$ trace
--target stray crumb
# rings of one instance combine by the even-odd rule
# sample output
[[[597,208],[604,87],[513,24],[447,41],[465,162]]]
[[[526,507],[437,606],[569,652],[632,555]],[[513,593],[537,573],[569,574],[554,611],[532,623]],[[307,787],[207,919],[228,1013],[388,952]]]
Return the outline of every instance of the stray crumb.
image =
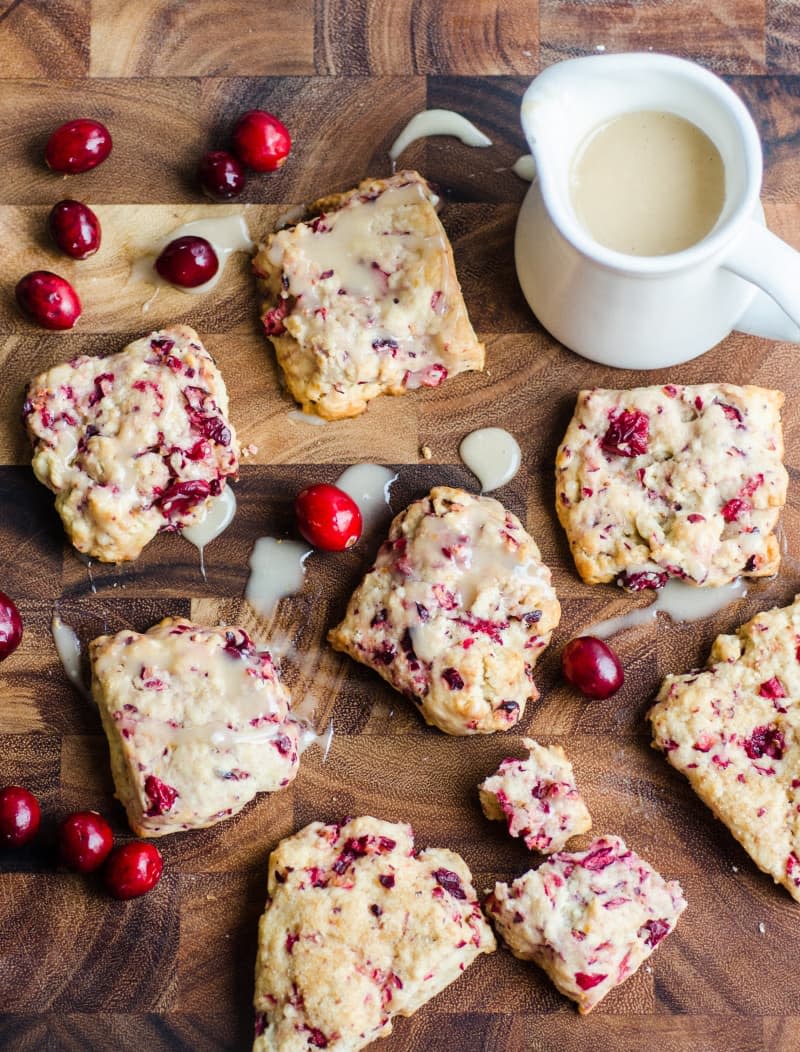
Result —
[[[258,446],[251,443],[241,448],[241,455],[243,459],[249,456],[255,456],[258,452]]]
[[[762,934],[762,935],[766,933],[766,926],[765,924],[762,920],[758,925],[758,929],[760,934]]]
[[[430,460],[432,457],[432,452],[431,448],[427,445],[423,445],[420,450],[421,457],[426,460]]]
[[[209,901],[217,901],[217,897],[216,894],[210,893],[206,894],[206,899]]]
[[[606,48],[605,45],[600,44],[595,47],[596,52],[605,52]]]
[[[644,969],[646,973],[651,974],[652,974],[653,968],[652,970],[652,966],[646,964],[645,969]]]
[[[737,873],[739,872],[739,870],[738,866],[734,865],[731,866],[732,872]]]
[[[528,50],[523,50],[522,53],[525,57],[531,57],[532,55],[532,51]]]

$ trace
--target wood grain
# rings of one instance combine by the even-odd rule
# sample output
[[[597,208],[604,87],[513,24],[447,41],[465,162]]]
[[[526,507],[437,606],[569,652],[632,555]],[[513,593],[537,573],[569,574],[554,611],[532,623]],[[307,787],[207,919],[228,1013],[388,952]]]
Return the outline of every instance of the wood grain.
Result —
[[[796,348],[735,334],[701,358],[671,370],[620,372],[580,360],[542,331],[523,300],[512,264],[516,214],[527,187],[509,169],[526,147],[519,126],[519,101],[532,75],[551,61],[604,49],[669,50],[723,73],[751,110],[765,145],[764,203],[770,228],[800,248],[800,8],[794,0],[728,0],[710,7],[693,0],[494,1],[457,5],[440,0],[279,0],[264,6],[237,0],[11,0],[0,9],[0,587],[18,599],[27,629],[21,648],[0,666],[0,783],[25,782],[41,797],[45,815],[39,840],[0,859],[0,1049],[21,1052],[243,1052],[249,1048],[256,920],[264,904],[267,856],[278,840],[310,821],[368,812],[413,823],[420,845],[445,845],[464,854],[480,890],[524,872],[531,856],[480,812],[475,787],[529,733],[567,749],[599,831],[617,833],[685,889],[690,906],[677,931],[639,973],[582,1020],[539,971],[502,951],[479,960],[461,979],[379,1045],[389,1052],[637,1052],[794,1052],[800,1045],[795,972],[800,916],[650,745],[644,714],[664,674],[704,663],[713,636],[800,592],[800,391]],[[291,206],[389,170],[386,149],[411,115],[426,106],[456,108],[488,133],[494,146],[476,151],[444,137],[414,143],[402,158],[437,183],[469,313],[488,349],[486,370],[404,398],[380,398],[357,420],[317,427],[293,422],[268,343],[262,337],[246,258],[234,259],[217,292],[201,300],[165,289],[143,314],[149,289],[131,276],[131,260],[186,219],[223,212],[200,195],[192,172],[204,149],[224,145],[237,114],[258,105],[277,112],[293,131],[294,153],[279,174],[252,177],[241,200],[254,236],[262,236]],[[423,725],[414,709],[374,674],[323,645],[378,543],[377,535],[347,554],[311,556],[304,590],[261,619],[242,600],[250,549],[260,535],[292,536],[292,499],[309,480],[333,481],[348,463],[372,459],[398,469],[394,511],[438,483],[476,487],[457,455],[459,442],[473,427],[508,427],[523,446],[523,471],[497,495],[527,523],[553,573],[564,617],[535,674],[542,695],[516,732],[474,740],[451,739]],[[559,650],[582,627],[647,601],[579,582],[552,508],[554,454],[580,387],[723,381],[781,386],[788,394],[784,423],[790,489],[781,529],[787,551],[779,578],[753,584],[746,598],[704,622],[678,627],[663,619],[617,638],[627,682],[607,703],[585,704],[560,679]],[[314,707],[319,730],[332,718],[336,732],[328,759],[312,745],[292,786],[213,829],[165,838],[166,876],[155,893],[135,903],[112,903],[96,880],[70,876],[56,863],[55,822],[66,810],[93,807],[107,815],[119,840],[131,837],[113,787],[97,710],[66,681],[48,629],[55,607],[85,642],[104,631],[145,628],[167,614],[240,623],[275,647],[292,694]],[[30,376],[73,355],[106,353],[160,324],[180,320],[195,326],[221,366],[241,440],[258,448],[241,467],[236,521],[206,552],[207,582],[199,576],[197,551],[178,536],[160,535],[132,567],[87,567],[66,544],[50,495],[32,476],[18,410]],[[73,333],[44,333],[21,318],[13,304],[13,284],[33,267],[56,269],[75,282],[85,313]],[[43,169],[42,146],[55,124],[81,114],[108,122],[116,144],[108,163],[69,180]],[[99,212],[105,237],[100,254],[80,264],[58,256],[42,235],[46,211],[63,196],[79,196]]]

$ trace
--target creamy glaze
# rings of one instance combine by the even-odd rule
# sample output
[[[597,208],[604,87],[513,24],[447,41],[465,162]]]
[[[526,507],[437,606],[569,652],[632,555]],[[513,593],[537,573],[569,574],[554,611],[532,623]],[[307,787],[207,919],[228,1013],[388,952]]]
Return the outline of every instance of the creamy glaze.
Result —
[[[51,619],[51,631],[58,656],[68,679],[84,697],[91,697],[84,680],[81,665],[81,645],[76,632],[64,622],[56,612]]]
[[[393,164],[409,145],[421,138],[432,136],[449,136],[457,138],[466,145],[474,147],[487,147],[492,145],[492,141],[473,124],[462,115],[448,109],[431,109],[415,114],[395,140],[389,151],[389,156]]]
[[[673,113],[653,111],[633,111],[617,117],[596,129],[577,150],[570,176],[570,197],[579,221],[598,243],[617,251],[636,256],[658,256],[681,251],[702,240],[715,225],[725,200],[725,175],[723,161],[714,143],[697,126]]]
[[[505,430],[496,426],[473,431],[463,439],[459,447],[459,454],[464,463],[479,479],[482,492],[492,492],[509,482],[517,473],[521,464],[521,450],[515,438]]]
[[[156,286],[156,290],[141,309],[146,313],[161,287],[179,288],[180,291],[193,294],[201,294],[211,291],[220,282],[228,257],[235,252],[246,252],[250,255],[255,249],[255,244],[251,238],[245,217],[241,213],[226,216],[197,220],[185,224],[173,231],[159,242],[152,253],[133,261],[130,277]],[[186,288],[175,286],[161,278],[154,268],[155,260],[168,243],[185,236],[201,237],[210,242],[219,260],[218,270],[212,279],[194,288]]]
[[[270,536],[257,539],[249,560],[250,573],[244,596],[256,612],[265,617],[271,616],[280,598],[296,593],[302,586],[305,574],[305,561],[312,551],[306,544],[290,540],[279,540]]]
[[[532,154],[527,154],[519,157],[512,167],[512,171],[521,179],[528,181],[533,181],[536,176],[536,169],[535,160]]]
[[[223,533],[231,523],[235,515],[237,508],[235,495],[230,486],[225,486],[221,493],[207,506],[204,517],[195,524],[184,528],[181,532],[182,536],[199,550],[200,558],[201,575],[206,580],[206,574],[204,558],[205,547]]]
[[[306,413],[300,410],[292,410],[286,415],[292,424],[306,424],[314,426],[323,426],[329,422],[323,418],[313,413]]]
[[[398,477],[397,473],[377,464],[366,463],[354,465],[346,469],[334,484],[349,495],[356,503],[361,511],[363,526],[363,534],[369,534],[385,516],[390,504],[390,488]]]
[[[654,601],[648,606],[636,609],[622,615],[602,621],[583,630],[581,634],[594,636],[604,639],[630,628],[654,621],[659,611],[664,611],[674,622],[690,622],[706,618],[747,595],[747,583],[741,579],[737,579],[729,584],[713,588],[702,588],[688,585],[678,580],[670,580],[658,592]]]

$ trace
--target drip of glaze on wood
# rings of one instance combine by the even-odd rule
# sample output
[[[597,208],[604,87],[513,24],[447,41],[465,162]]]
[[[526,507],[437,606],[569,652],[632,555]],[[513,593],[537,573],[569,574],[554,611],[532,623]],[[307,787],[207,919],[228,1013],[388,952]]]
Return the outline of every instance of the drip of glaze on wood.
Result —
[[[532,154],[527,154],[519,157],[512,167],[512,171],[519,178],[525,181],[531,182],[535,179],[536,173],[536,167],[534,158]]]
[[[473,147],[487,147],[492,145],[492,141],[464,116],[454,111],[443,109],[431,109],[415,114],[396,138],[389,151],[389,155],[394,170],[397,159],[410,144],[421,138],[433,136],[449,136],[458,138],[464,144]]]
[[[604,639],[630,628],[654,621],[659,611],[663,611],[675,622],[692,622],[708,617],[747,595],[747,583],[740,578],[720,587],[706,588],[689,585],[679,580],[670,580],[659,590],[655,599],[648,607],[634,609],[628,613],[602,621],[583,630],[580,635],[590,635]]]
[[[358,506],[362,516],[362,537],[370,534],[385,516],[390,506],[390,490],[399,474],[379,465],[371,463],[355,464],[347,469],[336,480],[335,485],[349,495]]]
[[[237,507],[235,495],[232,489],[226,485],[218,496],[207,506],[205,515],[198,523],[184,528],[181,532],[183,537],[198,549],[200,556],[200,567],[203,580],[207,581],[204,557],[205,547],[222,534],[232,521],[235,515]]]
[[[481,485],[481,492],[487,493],[498,489],[513,479],[519,470],[521,463],[521,450],[514,436],[504,429],[496,427],[490,427],[473,431],[464,438],[459,447],[459,454],[463,462],[477,477]]]
[[[260,537],[256,541],[248,563],[251,571],[246,587],[245,597],[256,612],[264,617],[270,617],[280,599],[298,592],[302,586],[305,575],[305,561],[313,550],[304,543],[291,540],[282,540],[271,537]]]
[[[85,698],[92,698],[83,678],[81,664],[81,646],[78,636],[72,627],[63,622],[59,614],[54,612],[51,622],[51,631],[58,656],[68,679]]]

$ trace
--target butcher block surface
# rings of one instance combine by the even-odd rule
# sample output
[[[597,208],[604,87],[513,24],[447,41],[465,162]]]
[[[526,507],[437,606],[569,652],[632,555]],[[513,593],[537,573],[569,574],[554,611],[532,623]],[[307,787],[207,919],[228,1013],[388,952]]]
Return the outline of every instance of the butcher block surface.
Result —
[[[412,823],[420,846],[446,846],[464,855],[480,891],[522,874],[532,860],[525,847],[481,815],[476,786],[526,735],[565,747],[594,818],[594,832],[619,834],[667,878],[681,881],[689,906],[678,926],[642,969],[583,1019],[535,966],[517,961],[504,949],[479,959],[458,981],[374,1047],[391,1052],[611,1052],[703,1050],[792,1052],[800,1047],[799,906],[764,876],[650,744],[645,714],[663,676],[703,664],[713,638],[800,591],[800,361],[797,348],[735,333],[697,361],[659,372],[618,372],[584,361],[554,342],[529,312],[515,278],[512,247],[515,218],[527,187],[510,169],[525,148],[518,119],[520,97],[536,72],[560,59],[603,51],[656,50],[688,57],[723,75],[751,110],[765,145],[764,205],[770,228],[800,247],[800,8],[791,0],[561,2],[557,0],[270,0],[4,0],[0,15],[0,588],[18,601],[26,624],[23,644],[0,667],[0,784],[23,783],[42,799],[44,829],[34,846],[0,855],[0,1049],[12,1052],[248,1052],[253,1033],[252,994],[257,919],[265,902],[267,857],[278,840],[310,822],[363,814]],[[464,740],[427,728],[409,703],[374,675],[323,643],[381,539],[377,534],[347,553],[312,555],[303,591],[283,601],[272,619],[259,619],[242,599],[250,550],[258,536],[293,537],[292,497],[311,481],[333,481],[349,463],[372,460],[398,469],[391,507],[396,512],[437,483],[479,488],[456,451],[466,432],[489,424],[508,428],[523,447],[523,470],[495,495],[525,522],[551,568],[564,616],[535,676],[542,695],[514,731]],[[186,220],[242,210],[256,239],[297,204],[390,170],[386,150],[411,115],[427,107],[450,107],[471,119],[494,140],[486,150],[439,138],[414,143],[401,159],[437,184],[470,317],[487,347],[487,369],[401,398],[380,398],[358,419],[316,427],[295,421],[259,324],[248,258],[234,255],[217,290],[200,298],[165,289],[144,309],[152,290],[131,274],[131,261]],[[553,509],[555,452],[580,387],[722,381],[784,389],[789,501],[782,518],[783,564],[778,578],[751,584],[746,598],[699,623],[676,625],[664,618],[615,639],[627,675],[623,689],[607,702],[585,702],[559,676],[559,650],[582,627],[646,602],[609,585],[588,587],[578,579]],[[98,712],[67,682],[48,628],[55,609],[85,643],[105,631],[146,628],[168,614],[242,623],[262,641],[280,640],[286,677],[296,698],[313,699],[317,729],[335,725],[329,756],[310,747],[294,784],[213,828],[163,838],[164,877],[154,893],[126,904],[109,899],[98,879],[69,874],[55,862],[54,825],[69,810],[96,808],[109,817],[119,841],[131,838],[113,788]],[[107,352],[174,321],[194,326],[224,372],[241,443],[258,448],[242,465],[235,522],[206,552],[207,582],[200,575],[197,550],[177,535],[160,535],[134,565],[86,567],[66,542],[50,494],[33,477],[20,417],[24,385],[36,373],[79,354]],[[239,204],[213,205],[199,193],[192,171],[202,151],[222,145],[236,116],[253,106],[276,112],[290,129],[295,143],[287,165],[273,176],[252,176]],[[73,332],[50,334],[21,318],[12,299],[16,280],[34,268],[55,269],[77,285],[85,310]],[[79,115],[101,119],[115,136],[112,157],[92,173],[67,179],[44,168],[43,145],[54,126]],[[103,247],[86,262],[73,263],[47,245],[43,224],[51,204],[70,195],[93,206],[103,225]]]

